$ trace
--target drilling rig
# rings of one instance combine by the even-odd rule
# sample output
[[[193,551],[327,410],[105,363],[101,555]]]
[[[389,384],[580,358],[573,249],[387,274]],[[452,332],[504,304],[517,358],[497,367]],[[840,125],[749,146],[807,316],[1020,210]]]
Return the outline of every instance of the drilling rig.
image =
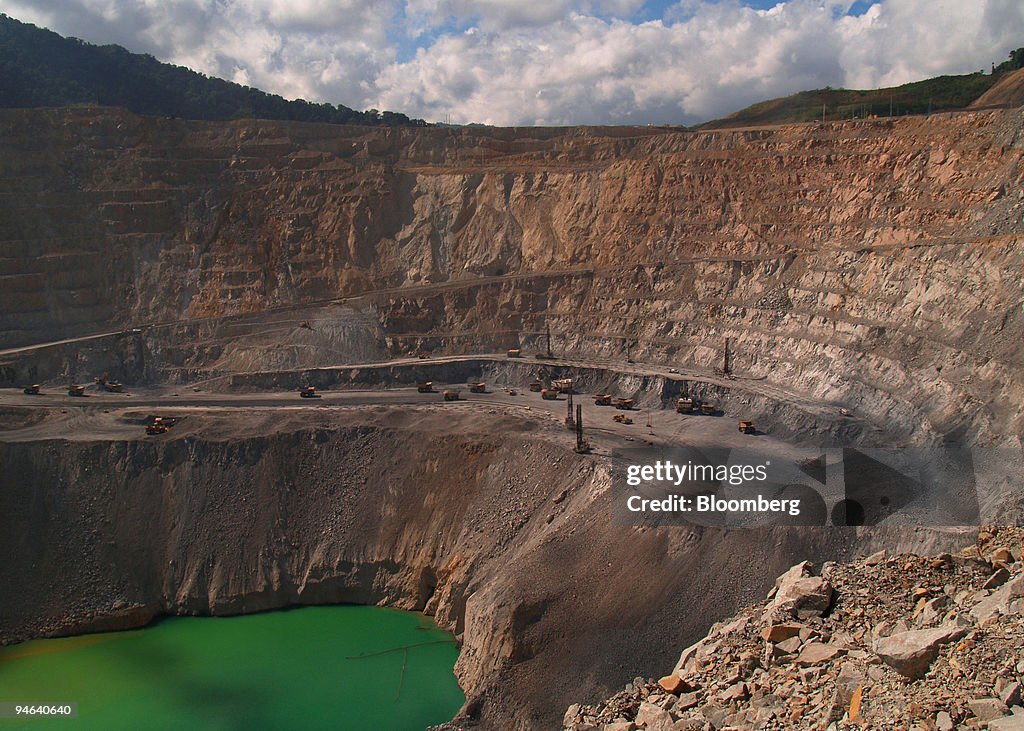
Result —
[[[584,439],[583,432],[582,405],[577,405],[575,419],[576,443],[574,451],[579,454],[585,454],[591,452],[591,446],[589,442]]]

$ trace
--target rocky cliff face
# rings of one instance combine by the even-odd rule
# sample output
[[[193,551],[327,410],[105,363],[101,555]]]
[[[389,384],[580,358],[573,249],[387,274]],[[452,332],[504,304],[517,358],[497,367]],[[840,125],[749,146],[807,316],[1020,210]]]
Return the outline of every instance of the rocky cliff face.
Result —
[[[891,556],[881,552],[849,565],[827,564],[818,578],[807,563],[797,564],[778,579],[767,600],[715,625],[703,639],[684,650],[674,670],[657,681],[638,678],[601,705],[570,707],[563,720],[565,729],[613,731],[706,731],[716,729],[917,729],[987,728],[993,731],[1011,731],[1024,726],[1024,664],[1019,655],[1024,635],[1024,572],[1020,560],[1022,530],[990,527],[979,532],[978,543],[955,554]]]
[[[942,535],[902,531],[887,537],[842,530],[788,528],[726,532],[698,527],[663,529],[611,525],[608,464],[574,454],[553,442],[561,426],[500,409],[486,419],[464,412],[411,409],[304,413],[190,414],[175,427],[173,438],[154,441],[80,437],[39,441],[0,441],[0,584],[6,589],[0,611],[0,642],[35,636],[140,626],[159,614],[237,614],[301,604],[346,602],[378,603],[430,612],[463,642],[457,673],[469,700],[465,715],[491,728],[551,728],[568,704],[603,696],[639,672],[652,673],[675,662],[676,649],[701,637],[712,620],[762,596],[774,575],[799,558],[841,558],[877,540],[890,547],[929,546]],[[115,418],[146,420],[142,413]]]
[[[388,130],[246,122],[214,124],[140,118],[110,110],[5,111],[0,118],[1,343],[14,345],[141,324],[204,317],[212,330],[221,318],[372,292],[352,313],[323,317],[337,328],[319,340],[288,332],[239,346],[237,329],[197,339],[194,324],[149,338],[152,377],[216,368],[219,373],[320,363],[413,351],[427,342],[435,351],[465,352],[537,345],[548,326],[560,354],[622,358],[628,344],[634,358],[712,371],[729,339],[733,371],[778,386],[791,397],[834,401],[901,441],[1020,442],[1022,296],[1021,110],[744,131],[677,133],[654,129],[484,130]]]

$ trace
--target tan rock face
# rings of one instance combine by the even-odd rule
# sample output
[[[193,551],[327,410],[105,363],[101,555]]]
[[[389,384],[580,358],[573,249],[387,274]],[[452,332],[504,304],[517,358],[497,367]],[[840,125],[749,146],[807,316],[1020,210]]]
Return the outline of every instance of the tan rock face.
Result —
[[[1020,112],[1003,111],[878,122],[690,134],[648,130],[385,130],[248,122],[209,124],[139,118],[110,110],[6,111],[0,114],[2,257],[0,264],[0,347],[146,323],[246,313],[393,288],[360,305],[370,320],[364,331],[383,354],[409,351],[425,338],[444,351],[502,350],[514,341],[533,348],[548,325],[560,353],[620,358],[630,337],[634,358],[708,370],[720,365],[725,337],[734,347],[734,368],[786,405],[826,399],[844,404],[855,420],[828,428],[866,433],[880,427],[922,440],[952,431],[981,440],[1012,440],[1023,431],[1017,407],[1023,390],[1015,345],[1024,333],[1021,277]],[[199,348],[195,338],[168,335],[168,341],[148,341],[152,377],[164,377],[170,368],[251,369],[254,364],[317,366],[316,348],[268,343],[239,349],[230,339]]]

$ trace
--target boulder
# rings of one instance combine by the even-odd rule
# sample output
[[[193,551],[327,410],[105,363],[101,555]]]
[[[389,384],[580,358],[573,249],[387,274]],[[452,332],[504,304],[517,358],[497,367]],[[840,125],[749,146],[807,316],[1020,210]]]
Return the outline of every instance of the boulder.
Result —
[[[777,643],[798,635],[805,626],[795,623],[781,623],[768,625],[761,630],[761,636],[766,642]]]
[[[744,700],[750,696],[747,684],[743,682],[737,682],[727,688],[718,694],[718,698],[723,701],[729,703]]]
[[[1019,682],[1013,682],[1008,684],[1000,690],[999,695],[1000,700],[1008,707],[1021,705],[1022,701],[1022,684]]]
[[[688,692],[679,695],[676,705],[676,710],[682,712],[694,707],[699,703],[699,695],[695,692]]]
[[[646,702],[642,702],[639,707],[635,721],[636,725],[641,727],[647,731],[670,731],[674,722],[670,713],[664,709],[651,703]]]
[[[801,650],[796,660],[797,664],[803,666],[819,665],[830,661],[845,652],[845,648],[832,644],[816,642],[808,642]]]
[[[1010,572],[1005,568],[1000,567],[990,576],[983,585],[982,588],[988,590],[993,590],[1005,584],[1010,577]]]
[[[822,615],[832,605],[833,589],[830,583],[823,578],[811,575],[811,564],[805,561],[794,566],[777,579],[775,588],[771,594],[771,602],[766,609],[763,620],[769,624],[778,616],[789,616],[803,619]]]
[[[795,653],[800,649],[801,641],[797,635],[774,645],[774,654],[779,655],[789,655]]]
[[[1024,731],[1024,715],[1012,715],[992,720],[987,723],[989,731]]]
[[[982,722],[987,722],[1007,715],[1008,711],[1006,707],[1000,700],[993,698],[982,698],[968,701],[967,705],[976,718]]]
[[[1019,599],[1024,597],[1024,574],[1020,574],[1003,585],[992,594],[984,598],[971,609],[971,614],[979,623],[997,614],[1017,614],[1021,610]]]
[[[663,677],[658,680],[658,684],[666,693],[677,694],[690,689],[680,676],[674,673]]]
[[[582,707],[577,703],[569,706],[566,711],[563,717],[563,727],[570,727],[579,715]]]
[[[876,654],[887,664],[901,674],[910,679],[918,679],[924,675],[937,655],[941,646],[964,636],[968,632],[967,628],[957,625],[946,625],[935,629],[914,630],[897,633],[877,641],[875,647]]]
[[[863,563],[867,566],[876,566],[885,561],[887,555],[885,549],[883,549],[865,559]]]
[[[993,553],[992,558],[993,562],[1012,563],[1016,560],[1010,549],[1004,547],[998,549]]]

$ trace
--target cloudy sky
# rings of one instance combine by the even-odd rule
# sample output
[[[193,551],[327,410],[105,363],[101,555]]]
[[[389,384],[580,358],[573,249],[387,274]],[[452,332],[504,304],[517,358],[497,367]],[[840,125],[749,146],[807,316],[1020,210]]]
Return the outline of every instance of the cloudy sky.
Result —
[[[390,109],[432,121],[477,122],[505,125],[600,123],[692,123],[722,116],[758,100],[828,85],[861,88],[896,84],[939,74],[987,70],[1024,42],[1024,3],[1020,0],[644,0],[163,0],[0,0],[1,13],[95,43],[117,43],[131,50],[294,98],[333,102],[360,109]]]

